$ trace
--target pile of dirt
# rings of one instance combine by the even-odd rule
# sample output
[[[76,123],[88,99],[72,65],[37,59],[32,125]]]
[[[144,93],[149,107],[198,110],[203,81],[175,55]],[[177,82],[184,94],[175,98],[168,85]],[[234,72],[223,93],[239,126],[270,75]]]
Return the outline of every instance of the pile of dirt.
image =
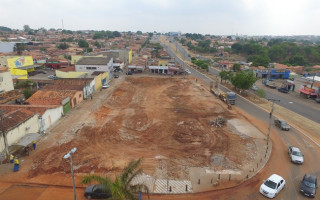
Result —
[[[73,163],[77,173],[106,172],[119,172],[130,160],[144,157],[142,167],[146,173],[157,176],[156,168],[166,166],[168,176],[172,178],[186,178],[188,174],[188,167],[207,166],[211,165],[210,159],[212,155],[217,154],[222,155],[230,160],[231,168],[238,168],[245,160],[245,154],[242,150],[246,147],[246,140],[230,133],[229,127],[217,128],[211,126],[210,121],[219,116],[229,119],[236,117],[235,113],[229,111],[223,103],[208,92],[188,79],[174,78],[128,77],[113,91],[105,101],[103,106],[90,115],[95,118],[96,124],[92,126],[84,126],[75,136],[73,140],[50,148],[43,151],[40,156],[34,159],[34,163],[29,172],[29,177],[59,172],[68,174],[70,170],[69,163],[62,159],[63,155],[76,145],[79,151],[73,156]]]

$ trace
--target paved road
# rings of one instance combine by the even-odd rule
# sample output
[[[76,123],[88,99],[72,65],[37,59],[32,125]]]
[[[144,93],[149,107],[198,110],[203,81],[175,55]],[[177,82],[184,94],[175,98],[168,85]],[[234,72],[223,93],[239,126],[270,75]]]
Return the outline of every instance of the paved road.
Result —
[[[260,173],[251,180],[235,188],[221,191],[217,191],[207,192],[203,194],[197,194],[183,197],[187,199],[212,199],[213,197],[216,199],[265,199],[258,192],[260,186],[263,180],[267,178],[266,174],[277,173],[285,178],[287,183],[285,189],[279,194],[278,199],[304,199],[306,198],[299,193],[299,187],[300,181],[305,173],[309,173],[314,174],[320,177],[320,169],[317,163],[320,162],[319,148],[303,136],[297,130],[293,129],[288,132],[277,130],[273,125],[272,129],[274,134],[271,135],[274,147],[273,148],[273,153],[269,162],[263,170],[265,173]],[[266,112],[257,107],[253,104],[242,98],[237,99],[236,107],[242,109],[256,118],[267,123],[269,120],[269,113]],[[287,153],[287,148],[290,146],[296,146],[300,148],[304,154],[305,163],[301,166],[290,163]],[[191,71],[193,76],[202,80],[209,85],[212,80],[206,76],[202,74],[185,64],[184,64],[182,60],[177,57],[173,51],[164,44],[163,44],[170,56],[175,57],[177,62],[183,65]],[[281,99],[281,105],[294,107],[292,105],[285,105],[290,100],[280,96],[268,94],[268,97],[278,98]],[[301,106],[301,108],[296,108],[294,112],[303,112],[303,109],[308,109],[303,105],[294,105],[297,107]],[[318,112],[310,112],[311,118],[314,119],[318,116],[318,121],[320,118]],[[210,68],[210,73],[217,74],[216,70]],[[318,192],[316,199],[320,199],[320,195]],[[177,196],[174,196],[173,199],[181,199]],[[227,90],[222,85],[221,90]],[[159,199],[164,198],[160,196]]]
[[[294,112],[309,119],[314,121],[315,122],[320,123],[320,107],[316,109],[305,104],[298,102],[296,99],[289,95],[285,96],[278,93],[278,91],[274,90],[276,92],[271,92],[265,89],[266,93],[266,99],[271,99],[269,98],[281,100],[279,101],[281,102],[274,102],[277,104]],[[184,48],[182,47],[177,43],[173,40],[174,45],[177,47],[177,50],[180,50],[181,54],[186,58],[184,59],[190,59],[185,52]],[[177,57],[173,51],[167,47],[166,48],[171,56],[175,57],[179,64],[183,64],[183,61]],[[218,75],[219,73],[220,72],[213,68],[209,68],[209,73],[210,73],[214,75]],[[199,78],[198,74],[194,73],[194,69],[192,74]],[[189,66],[189,70],[191,71],[190,68]]]

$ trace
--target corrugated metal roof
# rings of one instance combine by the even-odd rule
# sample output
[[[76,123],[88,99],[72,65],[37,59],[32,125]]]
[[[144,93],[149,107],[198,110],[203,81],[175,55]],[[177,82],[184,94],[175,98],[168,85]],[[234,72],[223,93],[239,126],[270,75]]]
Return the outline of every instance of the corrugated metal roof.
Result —
[[[81,58],[77,63],[76,61],[76,65],[107,65],[109,62],[111,58],[107,57],[85,57]]]

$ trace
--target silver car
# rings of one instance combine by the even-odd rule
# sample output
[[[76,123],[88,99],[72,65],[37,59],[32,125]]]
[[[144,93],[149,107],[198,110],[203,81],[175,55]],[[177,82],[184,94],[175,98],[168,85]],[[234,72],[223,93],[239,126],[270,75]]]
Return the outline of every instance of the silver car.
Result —
[[[298,164],[303,164],[304,160],[303,156],[299,148],[292,146],[291,145],[288,149],[288,153],[292,162]]]
[[[279,127],[282,131],[283,130],[289,131],[290,129],[290,125],[284,120],[280,119],[276,119],[274,120],[275,126]]]

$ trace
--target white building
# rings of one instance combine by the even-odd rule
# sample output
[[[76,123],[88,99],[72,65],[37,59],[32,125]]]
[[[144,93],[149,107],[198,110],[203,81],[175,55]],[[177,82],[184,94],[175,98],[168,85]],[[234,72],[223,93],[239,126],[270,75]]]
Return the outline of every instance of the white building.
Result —
[[[0,93],[2,92],[6,92],[14,90],[14,89],[11,73],[10,71],[4,71],[0,70]],[[2,69],[4,69],[3,67]]]
[[[107,57],[82,57],[75,65],[75,70],[79,72],[87,72],[91,75],[93,72],[98,71],[108,72],[109,73],[109,77],[112,77],[113,71],[113,58]]]

